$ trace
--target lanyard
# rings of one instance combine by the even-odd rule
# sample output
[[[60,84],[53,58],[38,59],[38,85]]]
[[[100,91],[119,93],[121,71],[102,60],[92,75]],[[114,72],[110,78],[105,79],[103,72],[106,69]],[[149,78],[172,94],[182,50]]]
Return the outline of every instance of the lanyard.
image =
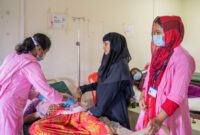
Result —
[[[171,50],[169,54],[165,60],[163,64],[159,70],[157,71],[156,72],[153,77],[153,88],[158,77],[162,70],[163,71],[165,69],[168,63],[168,61],[173,53],[173,50]]]

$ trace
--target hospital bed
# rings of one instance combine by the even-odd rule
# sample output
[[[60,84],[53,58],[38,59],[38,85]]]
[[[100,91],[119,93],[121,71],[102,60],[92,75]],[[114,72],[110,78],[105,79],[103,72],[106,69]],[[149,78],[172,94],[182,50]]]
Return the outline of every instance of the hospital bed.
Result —
[[[199,72],[195,72],[192,77],[191,81],[191,85],[192,84],[199,86],[200,86],[200,73]]]
[[[73,81],[71,81],[67,78],[58,78],[54,79],[49,79],[48,81],[51,85],[53,87],[59,91],[62,92],[66,92],[71,95],[74,95],[75,94],[76,86],[75,86]],[[113,122],[112,122],[107,119],[107,122],[105,121],[103,121],[104,123],[109,125],[109,127],[115,130],[116,130],[116,132],[120,135],[140,135],[148,130],[146,129],[136,132],[134,132],[131,130],[126,129],[119,125],[119,123]],[[84,99],[84,98],[83,96],[83,101],[86,106],[90,105],[91,102],[93,102],[91,94],[89,93],[90,94],[86,96],[89,97]],[[34,121],[29,123],[24,124],[23,131],[24,129],[23,135],[29,135],[28,131],[29,129],[29,128]],[[112,123],[112,125],[108,124],[108,123]],[[65,83],[66,85],[66,86],[64,85]],[[89,103],[87,103],[88,101]],[[37,120],[39,120],[38,118]],[[89,101],[90,100],[92,101]]]
[[[200,73],[196,72],[195,72],[192,77],[190,87],[189,85],[188,92],[188,101],[190,112],[191,118],[200,120],[200,106],[199,108],[200,100]]]

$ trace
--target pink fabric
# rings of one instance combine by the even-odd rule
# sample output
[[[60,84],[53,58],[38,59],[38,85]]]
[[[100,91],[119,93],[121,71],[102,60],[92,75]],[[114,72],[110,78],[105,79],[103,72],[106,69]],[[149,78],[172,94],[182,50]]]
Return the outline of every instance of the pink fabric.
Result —
[[[179,108],[170,116],[165,120],[163,124],[170,128],[170,135],[190,135],[192,134],[191,129],[191,124],[189,115],[188,98],[188,87],[193,73],[195,69],[195,63],[193,59],[188,53],[188,52],[181,47],[178,47],[174,49],[174,52],[170,59],[170,60],[167,66],[160,84],[158,87],[157,97],[156,104],[156,116],[161,110],[161,108],[167,98],[173,101],[179,105]],[[144,112],[141,112],[139,118],[140,118],[137,123],[136,128],[136,130],[139,130],[145,127],[143,127]],[[146,93],[147,95],[147,90],[146,90],[149,77],[148,73],[147,76],[145,80],[144,87]],[[165,134],[161,129],[157,134],[161,135]]]
[[[13,53],[8,56],[5,59],[3,63],[0,68],[0,87],[1,85],[0,94],[0,122],[1,120],[0,129],[0,134],[5,135],[18,135],[20,131],[23,124],[23,110],[26,104],[26,102],[28,98],[30,90],[32,86],[41,93],[48,99],[52,102],[55,103],[60,103],[62,100],[62,95],[48,85],[41,69],[39,64],[35,58],[35,57],[30,54],[24,54],[18,55],[15,53]]]

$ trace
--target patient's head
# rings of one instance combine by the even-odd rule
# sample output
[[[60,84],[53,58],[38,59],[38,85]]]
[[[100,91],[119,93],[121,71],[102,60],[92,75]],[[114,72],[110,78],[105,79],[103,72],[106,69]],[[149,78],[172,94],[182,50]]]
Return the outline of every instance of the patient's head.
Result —
[[[132,68],[130,72],[133,80],[133,84],[139,89],[141,78],[142,80],[142,73],[140,69],[136,68]]]
[[[137,68],[132,68],[131,71],[131,75],[134,81],[140,81],[142,77],[142,73],[141,70],[140,70]]]

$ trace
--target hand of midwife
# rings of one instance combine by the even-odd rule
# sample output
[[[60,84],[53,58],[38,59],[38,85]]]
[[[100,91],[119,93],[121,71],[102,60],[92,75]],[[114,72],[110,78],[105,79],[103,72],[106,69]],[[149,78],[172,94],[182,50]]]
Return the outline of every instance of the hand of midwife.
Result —
[[[158,120],[160,119],[155,118],[151,120],[150,120],[147,126],[148,131],[147,134],[148,135],[153,135],[158,132],[161,127],[162,123],[162,121]]]
[[[165,127],[165,129],[164,129],[166,133],[169,133],[169,130],[166,126],[163,126],[162,125],[163,121],[168,117],[167,113],[163,110],[161,110],[161,111],[154,119],[150,120],[147,126],[148,132],[148,134],[146,135],[153,135],[159,131],[161,127],[162,126],[162,128]]]
[[[63,107],[68,107],[76,103],[76,102],[72,97],[68,97],[68,99],[63,103]]]
[[[146,110],[147,106],[145,102],[145,98],[141,98],[139,102],[140,109],[142,110]]]

